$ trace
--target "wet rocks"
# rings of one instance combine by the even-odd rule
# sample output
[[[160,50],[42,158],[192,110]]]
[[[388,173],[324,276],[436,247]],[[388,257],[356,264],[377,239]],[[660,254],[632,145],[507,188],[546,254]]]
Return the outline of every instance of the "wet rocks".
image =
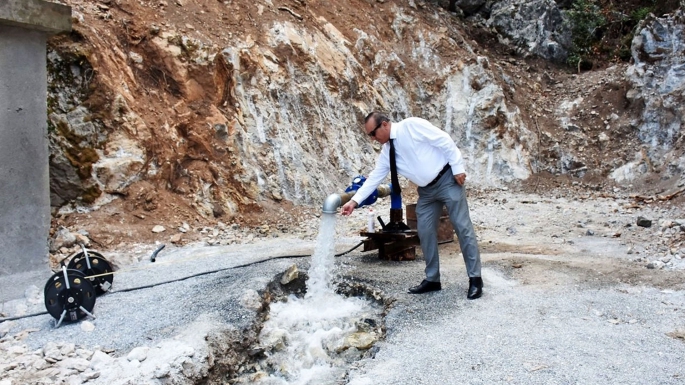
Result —
[[[344,341],[343,346],[344,350],[348,348],[353,347],[360,350],[366,350],[371,348],[379,339],[376,333],[357,332],[347,336]]]
[[[282,277],[280,281],[282,285],[286,285],[293,281],[297,279],[299,275],[299,271],[296,264],[293,264],[284,272]]]

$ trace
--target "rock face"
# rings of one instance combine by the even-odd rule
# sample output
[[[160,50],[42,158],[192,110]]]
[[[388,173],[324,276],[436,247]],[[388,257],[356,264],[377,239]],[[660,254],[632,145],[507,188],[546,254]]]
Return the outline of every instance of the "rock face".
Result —
[[[632,121],[612,110],[583,116],[588,110],[549,72],[540,73],[513,60],[494,59],[485,46],[464,36],[464,21],[437,5],[446,2],[366,3],[355,8],[318,1],[298,2],[294,7],[280,7],[270,2],[257,5],[240,0],[227,2],[200,1],[149,5],[128,1],[124,7],[103,7],[75,2],[75,33],[53,39],[49,54],[51,179],[53,206],[89,210],[120,198],[126,201],[125,210],[169,210],[169,194],[202,217],[229,221],[268,203],[285,202],[317,206],[328,194],[342,190],[355,175],[369,173],[380,148],[363,135],[360,122],[369,111],[382,110],[395,120],[421,115],[450,134],[465,156],[470,181],[475,187],[501,186],[526,180],[533,172],[567,173],[580,178],[589,168],[588,147],[604,154],[616,143],[615,126],[624,135],[632,135],[631,126],[639,127],[639,139],[652,146],[647,155],[652,160],[678,143],[683,112],[677,94],[681,87],[679,48],[680,15],[646,22],[632,46],[635,63],[627,73],[633,89],[621,95],[624,79],[603,82],[620,103],[626,97],[638,112],[644,103],[644,114]],[[562,12],[553,0],[447,1],[495,29],[501,41],[523,54],[563,62],[571,37]],[[680,173],[685,165],[675,152],[645,169],[642,155],[638,161],[629,156],[595,162],[601,178],[618,169],[620,183],[632,181],[630,166],[648,172],[663,169],[668,175]],[[585,88],[586,102],[593,107],[605,91]],[[125,17],[126,26],[106,21]],[[564,149],[566,135],[575,144]],[[560,111],[562,117],[545,120]],[[197,22],[187,18],[196,13]]]
[[[675,14],[662,18],[650,17],[643,21],[639,27],[631,46],[631,50],[634,63],[627,71],[627,76],[633,87],[626,95],[632,104],[645,105],[640,121],[636,123],[639,139],[647,145],[647,150],[651,163],[650,168],[662,169],[666,177],[681,176],[685,170],[685,159],[672,150],[682,142],[683,134],[682,126],[685,113],[683,93],[685,89],[685,57],[681,54],[685,48],[683,37],[685,33],[685,17],[681,8]],[[634,179],[637,175],[651,170],[639,167],[641,162],[632,162],[624,171],[629,173],[629,179]]]
[[[54,40],[50,54],[52,75],[51,104],[54,206],[75,200],[98,205],[128,194],[130,186],[140,180],[158,181],[190,203],[204,217],[237,215],[245,206],[266,199],[310,205],[343,188],[355,174],[370,172],[378,150],[362,135],[359,121],[372,109],[384,110],[397,120],[416,115],[424,117],[451,134],[466,157],[473,180],[484,185],[496,185],[527,178],[530,136],[517,108],[509,105],[487,58],[474,55],[471,47],[463,45],[458,29],[450,21],[450,14],[441,10],[389,5],[382,10],[388,26],[359,29],[329,18],[325,4],[309,4],[315,17],[305,17],[303,23],[268,3],[258,12],[273,15],[243,33],[207,38],[199,27],[169,23],[162,27],[143,28],[154,14],[142,7],[128,30],[96,22],[103,10],[84,5],[75,6],[83,21],[74,27],[83,41],[77,42],[64,37]],[[120,33],[130,44],[125,48],[107,36]],[[182,14],[185,10],[161,6],[168,15]],[[205,28],[209,31],[215,22],[210,20]],[[459,60],[451,57],[452,52],[459,52]],[[428,20],[437,16],[438,24]]]
[[[532,1],[520,0],[506,0],[495,2],[492,7],[488,24],[495,28],[500,35],[505,44],[515,46],[525,54],[538,56],[562,64],[567,58],[567,51],[571,44],[571,33],[561,11],[557,7],[555,0],[536,0]]]

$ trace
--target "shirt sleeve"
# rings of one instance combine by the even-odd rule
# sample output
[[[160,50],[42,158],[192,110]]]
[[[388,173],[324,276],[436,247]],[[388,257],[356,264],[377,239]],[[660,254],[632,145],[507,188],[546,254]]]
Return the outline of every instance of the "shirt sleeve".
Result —
[[[451,166],[453,175],[465,173],[465,167],[463,158],[461,153],[452,139],[447,133],[434,126],[427,121],[420,125],[417,125],[417,129],[415,130],[416,140],[429,143],[442,152],[450,165]]]
[[[389,161],[389,145],[385,144],[382,148],[381,152],[377,160],[376,165],[367,178],[364,184],[360,187],[352,198],[358,205],[373,193],[384,179],[385,179],[390,170]]]

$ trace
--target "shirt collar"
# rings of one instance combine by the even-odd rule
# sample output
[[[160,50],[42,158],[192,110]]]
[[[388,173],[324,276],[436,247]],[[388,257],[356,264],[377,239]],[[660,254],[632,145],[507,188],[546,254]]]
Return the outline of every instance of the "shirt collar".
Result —
[[[391,122],[389,122],[391,125],[390,129],[390,133],[389,138],[392,139],[396,139],[397,135],[397,131],[395,127],[395,124]]]

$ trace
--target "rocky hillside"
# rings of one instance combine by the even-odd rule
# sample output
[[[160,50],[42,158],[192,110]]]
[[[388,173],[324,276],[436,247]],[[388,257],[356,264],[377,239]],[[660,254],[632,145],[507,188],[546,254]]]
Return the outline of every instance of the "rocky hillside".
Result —
[[[325,196],[343,190],[354,175],[370,172],[378,150],[362,133],[360,120],[371,109],[385,110],[395,119],[421,115],[451,134],[464,154],[472,188],[523,188],[539,192],[559,187],[572,188],[574,193],[669,195],[675,200],[685,184],[683,149],[683,13],[672,5],[671,13],[646,16],[633,30],[627,61],[595,62],[591,69],[567,66],[574,52],[569,2],[508,0],[482,1],[353,0],[342,2],[311,0],[100,0],[67,0],[73,11],[74,32],[51,39],[48,55],[51,194],[54,211],[53,232],[63,227],[84,234],[100,249],[132,242],[192,240],[194,231],[218,222],[285,232],[296,228],[304,216],[316,215]],[[53,252],[68,252],[68,245],[54,241]]]

